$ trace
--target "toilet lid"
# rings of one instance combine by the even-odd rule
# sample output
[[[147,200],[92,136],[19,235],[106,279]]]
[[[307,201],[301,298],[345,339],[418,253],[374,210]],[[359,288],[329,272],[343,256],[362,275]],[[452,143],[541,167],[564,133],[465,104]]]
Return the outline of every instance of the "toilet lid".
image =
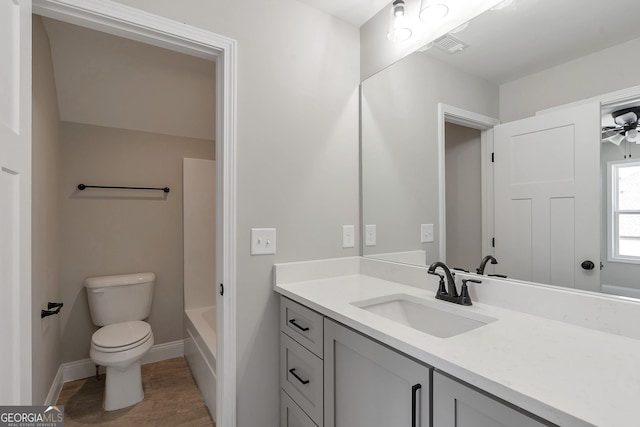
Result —
[[[107,349],[113,349],[132,346],[137,343],[145,340],[151,333],[151,328],[148,323],[141,321],[129,321],[105,326],[101,328],[92,335],[92,342],[95,346]]]

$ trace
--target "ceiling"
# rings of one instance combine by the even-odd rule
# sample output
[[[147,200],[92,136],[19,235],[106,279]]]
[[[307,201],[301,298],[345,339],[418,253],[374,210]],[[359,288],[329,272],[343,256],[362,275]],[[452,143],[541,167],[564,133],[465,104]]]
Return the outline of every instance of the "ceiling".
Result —
[[[390,2],[389,0],[298,0],[304,3],[321,10],[329,14],[337,17],[358,27],[365,23]]]
[[[454,35],[471,46],[465,50],[454,54],[448,54],[434,48],[427,50],[426,54],[461,69],[472,70],[477,75],[497,84],[502,84],[618,44],[640,37],[640,27],[637,14],[638,0],[595,0],[586,2],[582,0],[515,0],[512,5],[499,11],[488,11],[472,20],[468,28]],[[620,58],[620,63],[612,64],[612,68],[624,66],[624,58]]]
[[[215,133],[215,63],[210,61],[81,27],[46,18],[42,18],[50,43],[58,102],[60,120],[70,122],[194,138],[213,140]]]

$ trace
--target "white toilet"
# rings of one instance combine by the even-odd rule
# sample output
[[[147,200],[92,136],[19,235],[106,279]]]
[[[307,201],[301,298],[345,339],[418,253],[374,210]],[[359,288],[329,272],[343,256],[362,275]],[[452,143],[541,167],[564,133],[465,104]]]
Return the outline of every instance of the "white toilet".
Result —
[[[94,363],[106,367],[106,379],[104,405],[105,411],[111,411],[130,406],[140,402],[144,396],[141,377],[140,360],[154,344],[154,340],[150,325],[142,320],[149,316],[156,276],[153,272],[86,278],[84,285],[87,291],[90,313],[94,324],[102,327],[92,335],[90,356]]]

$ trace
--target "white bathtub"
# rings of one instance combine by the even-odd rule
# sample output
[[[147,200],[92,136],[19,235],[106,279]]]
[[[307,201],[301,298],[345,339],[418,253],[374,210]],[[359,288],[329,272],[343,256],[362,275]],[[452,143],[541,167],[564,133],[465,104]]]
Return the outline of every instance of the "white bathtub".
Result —
[[[214,421],[216,420],[216,313],[215,306],[200,308],[186,309],[184,319],[185,357],[192,374],[198,386],[204,401]]]

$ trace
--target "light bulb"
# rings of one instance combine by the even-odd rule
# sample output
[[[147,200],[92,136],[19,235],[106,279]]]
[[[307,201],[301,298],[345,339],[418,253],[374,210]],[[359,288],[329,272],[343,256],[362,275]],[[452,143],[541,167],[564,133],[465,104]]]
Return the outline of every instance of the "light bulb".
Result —
[[[404,0],[396,0],[393,2],[390,26],[386,37],[391,41],[398,42],[402,42],[407,40],[411,37],[412,33],[408,25],[406,16],[405,15],[405,4]]]
[[[446,3],[446,0],[422,0],[420,10],[419,17],[422,21],[427,22],[443,18],[448,14],[449,8]]]
[[[628,140],[631,142],[636,142],[638,139],[638,133],[637,129],[631,129],[627,131],[625,136],[627,140]]]
[[[393,13],[394,17],[400,17],[405,15],[405,5],[404,0],[397,0],[393,2]]]
[[[387,37],[390,41],[397,42],[402,42],[407,40],[412,36],[412,32],[409,28],[399,27],[397,28],[393,28],[388,32]]]

